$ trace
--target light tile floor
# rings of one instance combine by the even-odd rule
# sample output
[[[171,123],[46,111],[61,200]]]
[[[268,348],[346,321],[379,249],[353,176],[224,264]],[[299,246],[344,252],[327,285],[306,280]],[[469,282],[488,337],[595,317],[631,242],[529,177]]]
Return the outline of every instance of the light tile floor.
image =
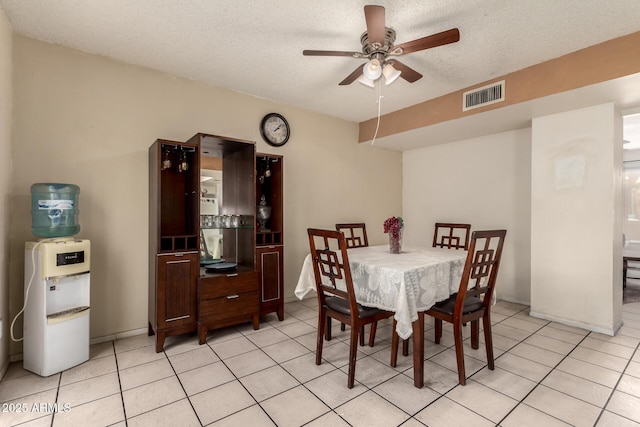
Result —
[[[468,380],[466,387],[458,386],[452,333],[446,326],[440,346],[433,343],[433,329],[427,324],[425,351],[425,388],[417,389],[413,386],[411,357],[399,357],[397,369],[389,367],[391,326],[387,320],[379,325],[375,347],[360,347],[356,370],[356,387],[347,389],[348,332],[341,332],[335,323],[333,340],[325,343],[323,364],[315,366],[316,300],[286,303],[286,319],[280,323],[274,315],[266,316],[257,332],[248,324],[210,332],[207,345],[198,345],[196,335],[167,338],[163,353],[155,353],[152,338],[143,335],[92,346],[89,362],[44,379],[22,369],[22,362],[13,363],[0,383],[0,426],[162,426],[365,426],[547,426],[640,426],[640,303],[624,305],[624,325],[615,338],[530,317],[526,306],[499,301],[492,311],[496,370],[488,371],[483,346],[473,351],[466,341],[465,354]]]

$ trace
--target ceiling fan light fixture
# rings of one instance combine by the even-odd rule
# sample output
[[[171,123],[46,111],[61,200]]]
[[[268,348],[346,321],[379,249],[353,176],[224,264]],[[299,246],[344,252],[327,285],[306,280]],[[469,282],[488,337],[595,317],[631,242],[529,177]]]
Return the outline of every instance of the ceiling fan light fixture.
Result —
[[[401,74],[400,70],[395,69],[391,63],[387,63],[383,68],[382,73],[384,76],[386,85],[389,85],[395,81]]]
[[[377,80],[382,74],[381,62],[377,58],[373,58],[367,63],[363,67],[363,72],[364,76],[373,81]]]
[[[375,86],[375,82],[364,75],[362,75],[358,80],[358,82],[369,87],[374,88]]]

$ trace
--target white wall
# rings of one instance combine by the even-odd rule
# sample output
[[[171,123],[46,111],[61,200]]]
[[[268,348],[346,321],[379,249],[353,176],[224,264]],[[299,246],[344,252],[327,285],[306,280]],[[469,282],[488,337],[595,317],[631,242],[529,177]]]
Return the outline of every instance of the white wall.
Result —
[[[0,319],[2,319],[0,347],[0,379],[8,365],[9,343],[9,263],[10,259],[9,250],[10,205],[11,179],[12,163],[11,158],[12,102],[12,32],[4,12],[0,7],[0,200]]]
[[[13,219],[11,225],[11,311],[14,315],[22,305],[24,241],[33,239],[30,230],[30,186],[37,182],[68,182],[80,185],[79,207],[80,237],[92,241],[91,338],[147,329],[148,147],[158,138],[185,140],[199,132],[257,141],[257,151],[284,155],[285,277],[285,298],[291,299],[308,246],[307,227],[334,227],[334,223],[358,220],[369,224],[372,243],[384,243],[382,224],[386,217],[400,211],[402,193],[401,154],[357,143],[357,124],[218,88],[14,35],[14,60],[15,66],[14,99],[15,119],[13,140],[15,185],[11,197]],[[270,147],[261,140],[258,123],[265,114],[274,111],[283,114],[292,126],[291,140],[281,149]],[[13,346],[11,354],[20,353],[20,347]]]
[[[499,298],[528,304],[530,296],[530,172],[531,135],[530,128],[445,144],[405,152],[403,156],[403,216],[406,221],[405,242],[409,245],[431,245],[435,222],[453,222],[470,223],[473,230],[504,228],[507,232],[501,267],[498,279],[497,293]]]
[[[531,314],[536,316],[612,335],[620,325],[622,305],[622,260],[621,255],[622,239],[621,186],[622,152],[621,117],[612,103],[533,119],[532,136],[531,302]]]

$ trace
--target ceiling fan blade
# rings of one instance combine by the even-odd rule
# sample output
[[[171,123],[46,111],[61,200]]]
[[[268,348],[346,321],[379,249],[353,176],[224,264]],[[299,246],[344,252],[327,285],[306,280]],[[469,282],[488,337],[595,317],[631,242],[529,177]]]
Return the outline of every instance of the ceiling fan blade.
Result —
[[[308,56],[345,56],[357,58],[362,58],[364,55],[360,52],[335,51],[325,50],[303,50],[303,55]]]
[[[360,65],[348,76],[341,82],[340,81],[339,85],[348,85],[355,81],[357,79],[362,75],[362,70],[363,66],[361,65]]]
[[[456,42],[460,40],[459,29],[454,28],[449,30],[397,45],[391,48],[390,55],[400,55],[436,47]]]
[[[385,39],[385,8],[381,6],[371,5],[366,5],[364,8],[368,37],[369,42],[372,46],[374,42],[380,43],[380,46],[384,45]]]
[[[393,59],[395,60],[389,61],[395,68],[401,72],[400,77],[401,77],[410,83],[412,83],[418,80],[423,77],[421,74],[397,60]]]

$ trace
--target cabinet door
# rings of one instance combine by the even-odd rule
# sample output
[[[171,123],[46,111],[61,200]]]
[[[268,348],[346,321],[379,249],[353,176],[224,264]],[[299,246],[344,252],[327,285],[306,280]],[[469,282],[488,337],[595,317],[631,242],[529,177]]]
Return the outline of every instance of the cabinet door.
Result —
[[[158,283],[157,320],[159,328],[169,328],[183,326],[191,323],[196,324],[197,303],[196,298],[199,263],[198,253],[177,253],[158,256]]]
[[[261,314],[277,311],[279,317],[282,321],[283,313],[283,283],[283,246],[267,246],[256,248],[260,287]]]

